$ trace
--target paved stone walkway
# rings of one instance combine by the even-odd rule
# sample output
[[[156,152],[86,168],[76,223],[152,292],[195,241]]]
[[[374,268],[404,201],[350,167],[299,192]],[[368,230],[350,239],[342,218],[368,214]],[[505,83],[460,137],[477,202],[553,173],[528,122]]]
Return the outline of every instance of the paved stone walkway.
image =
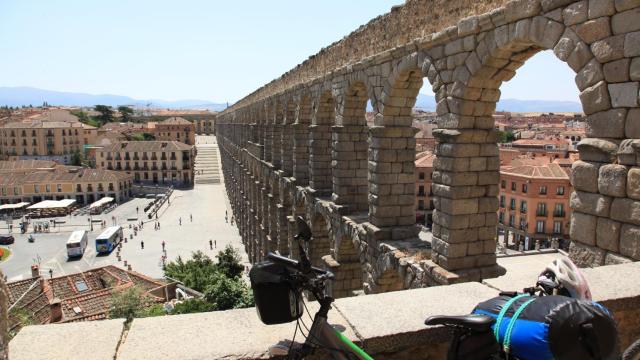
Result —
[[[220,168],[217,144],[214,137],[210,136],[198,136],[196,140],[196,146],[197,154],[195,160],[195,176],[194,178],[195,184],[219,184],[221,180],[220,172]]]

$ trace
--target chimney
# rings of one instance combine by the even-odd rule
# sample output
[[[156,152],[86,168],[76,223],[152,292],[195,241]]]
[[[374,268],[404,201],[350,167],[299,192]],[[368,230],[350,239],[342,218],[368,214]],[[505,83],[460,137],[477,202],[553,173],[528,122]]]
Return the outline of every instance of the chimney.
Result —
[[[32,278],[36,278],[40,276],[39,269],[39,265],[35,264],[34,264],[32,265],[31,266],[31,274]]]
[[[50,306],[50,323],[54,323],[59,322],[62,320],[63,313],[62,315],[62,304],[60,299],[59,298],[55,298],[51,301]]]

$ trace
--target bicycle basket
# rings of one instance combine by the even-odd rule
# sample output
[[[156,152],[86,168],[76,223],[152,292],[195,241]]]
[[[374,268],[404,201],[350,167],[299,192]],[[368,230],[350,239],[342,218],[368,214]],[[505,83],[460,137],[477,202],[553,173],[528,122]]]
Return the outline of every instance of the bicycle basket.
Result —
[[[259,263],[253,266],[249,274],[257,311],[260,319],[263,323],[269,325],[287,323],[298,319],[303,313],[303,307],[300,290],[294,288],[289,280],[289,271],[285,266],[266,261]]]

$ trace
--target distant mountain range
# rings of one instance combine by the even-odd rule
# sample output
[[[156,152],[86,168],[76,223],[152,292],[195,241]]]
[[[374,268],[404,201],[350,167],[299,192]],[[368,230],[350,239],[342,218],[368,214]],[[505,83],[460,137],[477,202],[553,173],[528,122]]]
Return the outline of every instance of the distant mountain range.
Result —
[[[566,112],[582,112],[582,106],[579,102],[561,101],[535,100],[501,99],[496,106],[496,111],[525,112],[555,112],[559,113]],[[435,97],[422,94],[419,94],[414,107],[427,111],[435,111],[436,106]]]
[[[49,105],[56,106],[93,106],[99,104],[113,106],[127,105],[145,107],[148,103],[152,107],[160,108],[183,109],[208,109],[214,111],[220,111],[226,109],[226,104],[222,103],[218,103],[202,100],[188,100],[168,101],[156,99],[141,100],[125,96],[106,94],[96,95],[92,94],[52,91],[29,87],[0,87],[0,106],[15,106],[30,105],[37,106],[41,105],[46,101]]]
[[[226,109],[226,104],[200,100],[187,100],[169,101],[154,99],[145,100],[135,99],[126,96],[105,94],[99,95],[53,91],[27,87],[0,87],[0,106],[42,105],[45,100],[49,105],[72,106],[93,106],[99,104],[112,106],[129,105],[143,107],[150,103],[152,107],[161,108],[184,109],[208,109],[214,111],[220,111]],[[496,110],[516,112],[582,112],[582,107],[579,102],[561,101],[533,100],[501,99],[498,104]],[[415,107],[427,111],[435,111],[436,104],[433,96],[419,94],[416,103]]]

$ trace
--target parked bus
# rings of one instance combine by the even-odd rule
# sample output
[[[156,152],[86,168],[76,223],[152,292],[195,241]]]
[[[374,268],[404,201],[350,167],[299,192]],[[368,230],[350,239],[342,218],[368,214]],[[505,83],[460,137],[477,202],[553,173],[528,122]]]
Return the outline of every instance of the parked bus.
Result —
[[[72,232],[66,244],[68,258],[82,257],[85,250],[88,244],[88,236],[86,230],[80,230]]]
[[[114,250],[114,249],[123,239],[123,230],[121,226],[113,226],[108,228],[101,234],[95,239],[96,250],[98,254],[107,254]]]

